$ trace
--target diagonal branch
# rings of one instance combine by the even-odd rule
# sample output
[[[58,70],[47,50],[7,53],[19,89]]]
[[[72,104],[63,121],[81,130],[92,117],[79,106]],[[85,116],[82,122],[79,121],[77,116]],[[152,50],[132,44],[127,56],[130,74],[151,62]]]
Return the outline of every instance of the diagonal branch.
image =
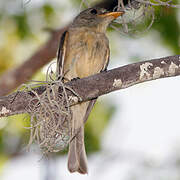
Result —
[[[121,67],[97,74],[89,77],[68,82],[64,85],[68,87],[74,91],[67,90],[67,95],[71,105],[75,104],[79,102],[86,101],[111,92],[114,91],[130,87],[131,86],[148,81],[162,78],[176,76],[180,75],[180,55],[172,56],[157,59],[149,60],[131,64]],[[30,108],[29,103],[32,102],[35,95],[32,91],[20,91],[22,92],[12,93],[10,96],[0,97],[0,117],[8,116],[10,115],[30,112]],[[40,95],[46,90],[45,86],[41,86],[33,90],[39,95]],[[59,88],[58,93],[61,94],[63,88]]]
[[[6,72],[0,77],[0,87],[4,87],[2,88],[0,88],[0,96],[2,96],[6,95],[12,91],[16,88],[23,83],[28,81],[32,76],[35,72],[36,72],[42,67],[53,59],[56,55],[57,50],[59,41],[61,35],[67,27],[64,27],[64,28],[54,31],[53,31],[51,36],[47,42],[45,43],[43,47],[42,47],[34,54],[21,65]]]

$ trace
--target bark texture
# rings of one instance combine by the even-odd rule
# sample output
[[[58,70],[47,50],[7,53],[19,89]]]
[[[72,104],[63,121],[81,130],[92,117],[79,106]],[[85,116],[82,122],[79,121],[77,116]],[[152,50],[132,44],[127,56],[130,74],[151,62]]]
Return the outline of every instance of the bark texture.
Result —
[[[102,95],[107,94],[114,91],[130,87],[130,86],[152,80],[168,77],[176,76],[180,75],[180,54],[175,56],[163,57],[163,58],[144,61],[128,65],[97,74],[86,78],[74,80],[69,82],[65,84],[67,95],[69,101],[69,105],[73,105],[81,102],[96,98]],[[0,97],[0,117],[2,117],[17,114],[30,112],[30,103],[33,103],[33,100],[36,94],[31,91],[19,91],[4,97]],[[36,95],[40,95],[46,90],[46,86],[40,86],[32,90],[38,94]],[[63,88],[59,82],[58,88],[57,95],[61,95]]]

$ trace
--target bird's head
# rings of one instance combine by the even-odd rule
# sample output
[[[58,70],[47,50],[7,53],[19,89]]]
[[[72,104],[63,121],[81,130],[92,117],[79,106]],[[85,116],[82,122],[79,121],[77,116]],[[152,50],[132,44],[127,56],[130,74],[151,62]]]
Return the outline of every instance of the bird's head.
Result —
[[[95,29],[98,31],[103,32],[105,32],[108,25],[115,19],[125,13],[123,12],[125,11],[120,11],[112,12],[105,10],[106,9],[95,7],[97,8],[90,8],[83,11],[75,18],[72,24],[72,27],[87,27]]]

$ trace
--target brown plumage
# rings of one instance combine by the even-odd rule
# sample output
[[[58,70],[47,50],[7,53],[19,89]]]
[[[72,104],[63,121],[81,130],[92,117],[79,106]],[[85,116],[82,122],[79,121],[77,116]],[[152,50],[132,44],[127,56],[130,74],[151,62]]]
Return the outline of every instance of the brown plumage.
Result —
[[[102,71],[106,69],[108,64],[110,51],[109,50],[109,43],[107,38],[105,34],[106,29],[110,22],[119,16],[123,14],[123,12],[107,12],[101,8],[89,8],[78,15],[74,20],[72,24],[68,29],[63,35],[61,39],[58,55],[57,64],[57,76],[63,76],[65,80],[70,80],[77,77],[81,78],[89,76],[97,73]],[[91,101],[82,103],[71,107],[72,114],[72,118],[71,137],[73,137],[69,145],[68,162],[68,168],[70,172],[78,172],[84,174],[88,173],[87,160],[84,143],[84,124],[86,121],[96,100]]]

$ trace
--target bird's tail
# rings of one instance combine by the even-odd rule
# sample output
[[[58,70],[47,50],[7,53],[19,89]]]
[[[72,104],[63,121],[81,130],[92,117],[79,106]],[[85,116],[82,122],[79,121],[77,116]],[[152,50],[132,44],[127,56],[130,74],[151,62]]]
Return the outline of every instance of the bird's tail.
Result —
[[[87,174],[88,172],[87,163],[87,159],[85,150],[84,139],[84,125],[82,125],[72,139],[69,145],[68,162],[68,168],[71,173],[76,172],[76,171],[82,174]]]

